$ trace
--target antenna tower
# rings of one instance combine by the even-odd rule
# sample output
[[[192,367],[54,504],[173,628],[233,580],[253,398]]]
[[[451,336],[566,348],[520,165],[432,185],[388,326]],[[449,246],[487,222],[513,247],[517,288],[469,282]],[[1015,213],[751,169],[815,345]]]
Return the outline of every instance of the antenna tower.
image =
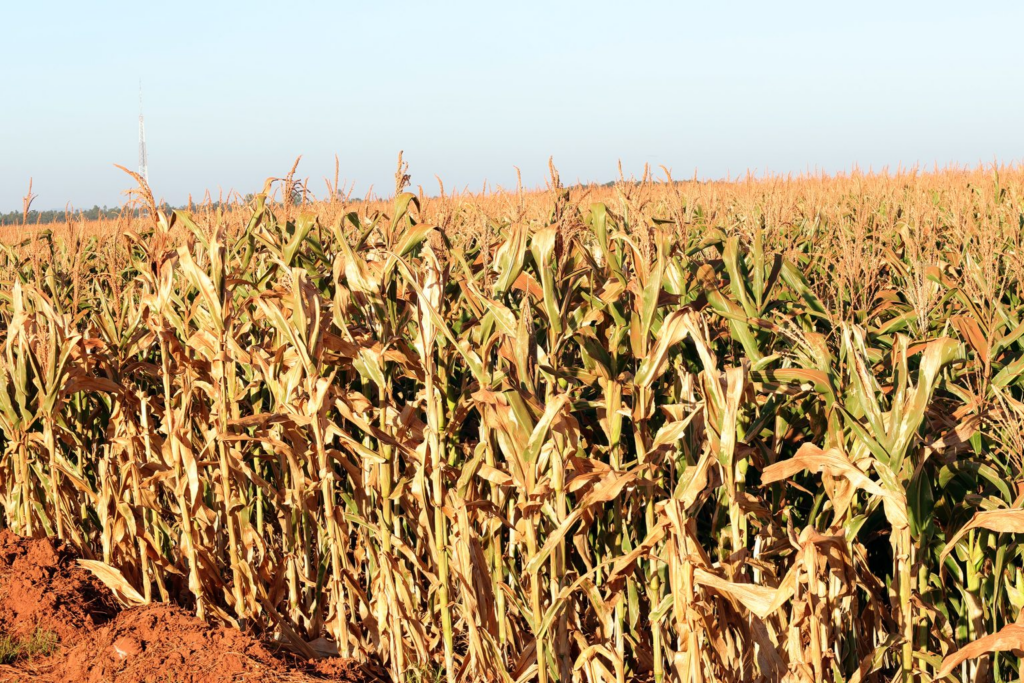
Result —
[[[149,181],[148,172],[148,165],[146,144],[144,122],[142,108],[142,85],[140,79],[139,92],[139,167],[138,171],[140,176],[145,180],[148,186]]]

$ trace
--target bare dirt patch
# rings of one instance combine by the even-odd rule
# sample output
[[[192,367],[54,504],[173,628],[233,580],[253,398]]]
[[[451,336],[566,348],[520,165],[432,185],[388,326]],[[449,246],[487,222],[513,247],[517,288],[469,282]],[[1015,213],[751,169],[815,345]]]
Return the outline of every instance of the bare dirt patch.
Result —
[[[0,530],[0,633],[17,638],[29,637],[38,630],[55,633],[61,641],[76,639],[81,632],[94,629],[113,618],[119,612],[119,606],[107,588],[88,572],[75,564],[76,557],[70,549],[47,539],[24,539],[6,530]]]
[[[365,683],[378,680],[349,660],[331,659],[309,664],[277,658],[254,637],[228,627],[209,625],[174,605],[156,604],[122,610],[106,587],[76,563],[72,549],[47,539],[25,539],[0,529],[0,636],[15,642],[28,642],[42,634],[54,634],[58,643],[52,655],[22,657],[0,665],[0,682],[79,683],[216,683],[228,681],[274,681],[304,683],[314,681]]]

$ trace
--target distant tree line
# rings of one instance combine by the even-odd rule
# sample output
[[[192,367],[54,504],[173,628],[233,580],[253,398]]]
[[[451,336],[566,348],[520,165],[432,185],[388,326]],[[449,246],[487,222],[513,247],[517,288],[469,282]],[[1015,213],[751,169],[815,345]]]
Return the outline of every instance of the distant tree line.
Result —
[[[65,221],[67,213],[65,209],[55,210],[45,210],[41,211],[32,209],[23,218],[23,211],[17,210],[0,214],[0,225],[20,225],[24,218],[28,224],[47,224]],[[73,210],[73,216],[80,216],[86,219],[93,220],[104,218],[116,218],[122,211],[118,208],[112,208],[96,206],[90,209]]]
[[[65,209],[41,210],[31,209],[24,217],[22,211],[15,210],[0,214],[0,226],[19,225],[24,221],[29,225],[42,225],[65,222],[69,211]],[[111,208],[106,206],[95,206],[90,209],[70,209],[73,219],[82,220],[114,219],[123,214],[124,209],[120,207]],[[136,217],[140,212],[136,209],[129,212]],[[160,208],[170,208],[165,205]]]
[[[71,209],[73,219],[86,220],[115,219],[127,210],[122,207],[95,206],[90,209]],[[31,209],[24,218],[27,225],[42,225],[65,222],[69,211],[65,209],[44,210],[42,211]],[[22,211],[15,210],[0,214],[0,226],[21,225],[23,220],[23,215]],[[173,207],[166,203],[158,207],[166,211],[177,209],[184,209],[188,206]],[[130,215],[138,217],[139,209],[128,210]],[[220,202],[213,202],[214,208],[218,206]]]
[[[116,219],[124,211],[123,207],[112,207],[95,205],[90,209],[72,209],[73,218],[87,220]],[[42,225],[63,222],[67,219],[67,209],[39,210],[31,209],[24,221],[29,225]],[[0,213],[0,226],[21,225],[23,220],[22,210],[14,210],[6,213]],[[164,211],[189,209],[188,205],[174,207],[166,203],[160,206]],[[209,205],[215,210],[223,204],[227,206],[235,202],[227,202],[215,201]],[[622,181],[609,181],[599,185],[603,187],[612,187]],[[357,197],[350,197],[346,200],[351,203],[360,203],[364,199]],[[251,193],[244,195],[244,200],[247,204],[255,196]],[[301,204],[301,193],[292,201],[296,204]],[[130,213],[134,216],[139,216],[139,210],[135,209]],[[637,184],[637,181],[625,181],[629,184]],[[200,205],[193,203],[193,208]]]

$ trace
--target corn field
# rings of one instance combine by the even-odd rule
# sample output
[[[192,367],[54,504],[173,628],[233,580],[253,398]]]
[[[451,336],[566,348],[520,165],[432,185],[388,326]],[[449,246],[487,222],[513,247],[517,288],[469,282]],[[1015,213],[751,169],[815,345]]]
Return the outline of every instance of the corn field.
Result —
[[[410,193],[401,164],[393,199],[353,202],[334,190],[321,202],[294,191],[292,176],[233,208],[162,212],[142,184],[143,217],[100,231],[70,220],[58,231],[7,228],[0,260],[0,527],[67,540],[124,602],[177,601],[203,617],[274,637],[306,657],[331,652],[378,664],[396,681],[604,682],[1024,680],[1018,657],[1024,646],[1024,508],[1024,169],[1007,168],[835,177],[747,179],[732,183],[621,181],[613,187],[563,187],[554,169],[547,191],[434,196]]]

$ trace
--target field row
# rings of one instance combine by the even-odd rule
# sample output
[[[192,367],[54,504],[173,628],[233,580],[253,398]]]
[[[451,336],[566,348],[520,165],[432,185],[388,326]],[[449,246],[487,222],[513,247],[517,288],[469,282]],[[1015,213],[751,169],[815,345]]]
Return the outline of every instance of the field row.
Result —
[[[611,188],[562,188],[555,173],[547,192],[428,197],[399,191],[388,202],[270,202],[266,191],[244,205],[164,214],[142,188],[146,216],[115,228],[71,222],[53,232],[7,232],[0,263],[0,505],[5,525],[18,533],[70,540],[125,602],[178,601],[205,617],[283,639],[304,655],[329,650],[380,664],[401,681],[878,680],[916,676],[1017,676],[1017,658],[988,651],[1024,647],[1016,622],[1024,602],[1019,505],[1024,436],[1023,170],[1002,169],[888,176],[752,180],[729,184],[622,182]]]

